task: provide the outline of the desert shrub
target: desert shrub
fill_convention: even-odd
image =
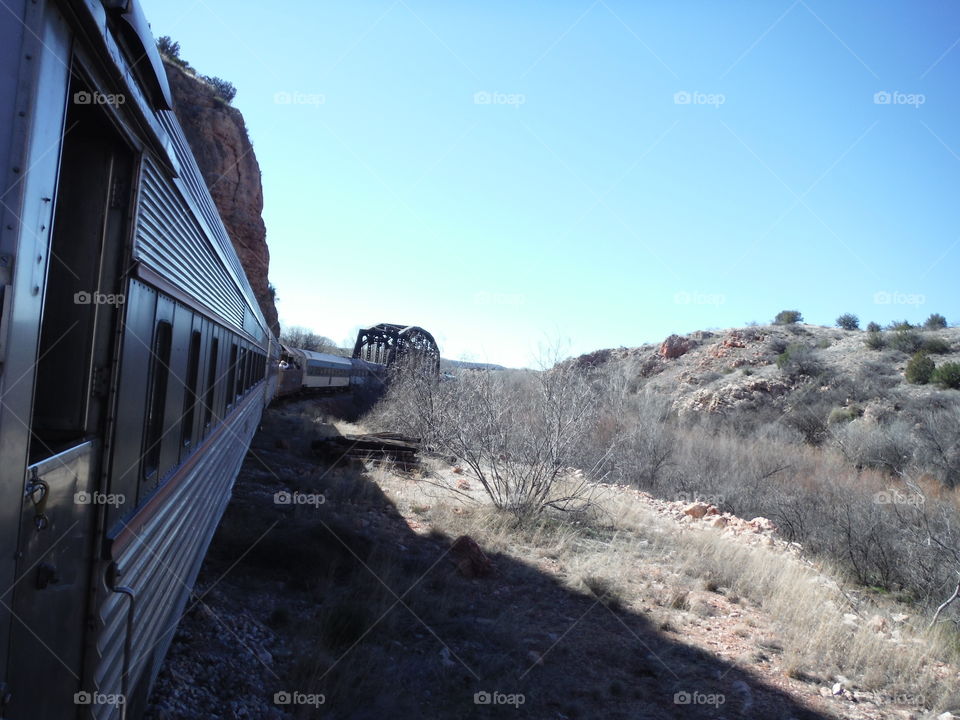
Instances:
[[[828,417],[828,424],[833,425],[852,421],[862,414],[862,409],[857,406],[851,406],[847,407],[837,407],[832,410]]]
[[[767,342],[768,349],[773,353],[778,355],[784,352],[790,344],[786,340],[777,336],[771,336]]]
[[[930,377],[930,381],[944,388],[956,389],[960,389],[960,363],[954,362],[946,362],[936,367]]]
[[[951,347],[949,343],[941,338],[933,337],[924,340],[921,347],[922,351],[931,354],[947,354],[951,352]]]
[[[908,330],[915,329],[915,326],[907,320],[902,320],[898,321],[893,321],[889,324],[887,329],[894,331],[903,331]]]
[[[203,80],[213,87],[215,94],[228,105],[235,98],[237,91],[236,87],[230,82],[218,77],[210,76],[204,76]]]
[[[829,338],[821,338],[816,342],[816,347],[820,349],[825,349],[831,347],[831,342]]]
[[[850,377],[849,396],[859,402],[866,402],[870,400],[886,397],[891,389],[899,384],[900,380],[892,363],[888,363],[879,358],[878,360],[869,360],[856,370],[854,375]]]
[[[871,321],[866,327],[867,332],[880,332],[882,328],[878,323]]]
[[[912,423],[901,419],[896,419],[889,423],[879,426],[860,420],[848,423],[832,430],[830,439],[846,458],[858,468],[873,468],[886,471],[894,475],[899,475],[906,471],[913,459],[914,441],[912,434]]]
[[[882,332],[878,330],[869,330],[863,343],[870,349],[876,350],[880,350],[886,347],[886,340]]]
[[[836,324],[839,328],[850,331],[859,329],[859,318],[855,315],[851,313],[845,313],[837,317]]]
[[[945,317],[938,313],[933,313],[925,321],[923,326],[925,329],[932,330],[947,328],[947,321]]]
[[[920,333],[909,327],[899,327],[890,334],[888,342],[889,346],[897,350],[906,354],[912,354],[920,350],[923,343],[923,339]]]
[[[829,436],[828,419],[831,411],[842,399],[837,392],[822,393],[816,383],[808,383],[800,389],[793,392],[783,411],[781,421],[788,427],[800,433],[803,437],[805,442],[811,445],[819,445]]]
[[[776,362],[777,366],[787,374],[791,376],[804,376],[815,377],[823,371],[823,366],[814,349],[799,343],[795,343],[788,346],[786,350],[779,355]]]
[[[803,321],[802,314],[796,310],[782,310],[774,317],[774,324],[781,325],[789,325],[801,322]]]
[[[949,487],[960,487],[960,407],[955,406],[949,409],[929,410],[923,412],[915,425],[915,441],[914,460],[917,466],[932,471],[940,482]]]
[[[483,488],[496,508],[512,513],[521,522],[550,509],[574,510],[581,506],[590,481],[596,477],[594,468],[567,483],[567,469],[580,463],[577,450],[582,447],[585,436],[594,431],[601,417],[600,402],[609,398],[598,386],[598,372],[578,369],[571,363],[540,372],[500,372],[486,370],[462,373],[456,383],[440,383],[414,366],[396,370],[386,395],[368,417],[368,424],[421,437],[424,444],[447,456],[453,456]],[[615,424],[610,431],[614,434],[619,431]]]
[[[905,376],[908,383],[915,384],[928,384],[935,369],[935,363],[925,352],[919,351],[913,355],[906,367]]]

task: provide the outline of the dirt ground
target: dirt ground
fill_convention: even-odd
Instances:
[[[441,490],[414,474],[367,468],[361,462],[319,458],[311,447],[317,439],[338,432],[314,401],[297,401],[269,410],[255,439],[151,697],[148,720],[328,718],[332,719],[521,717],[542,718],[905,718],[922,716],[894,700],[824,692],[834,678],[788,675],[773,622],[760,608],[724,588],[692,584],[643,541],[636,543],[636,580],[648,589],[643,596],[625,596],[598,580],[577,591],[571,584],[569,555],[557,548],[564,543],[586,547],[615,540],[604,528],[544,526],[529,534],[505,528],[498,541],[482,548],[494,566],[491,573],[467,578],[452,548],[455,538],[431,521],[431,499]],[[485,509],[469,503],[451,514],[488,523]]]

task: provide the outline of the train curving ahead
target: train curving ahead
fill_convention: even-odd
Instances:
[[[8,0],[0,17],[0,167],[4,170],[0,239],[0,717],[37,720],[138,718],[162,661],[265,405],[274,396],[280,350],[268,327],[173,112],[164,68],[137,0]]]
[[[355,358],[347,358],[333,354],[316,352],[281,345],[277,396],[284,396],[308,392],[348,392],[368,388],[375,392],[383,387],[387,372],[385,366]]]

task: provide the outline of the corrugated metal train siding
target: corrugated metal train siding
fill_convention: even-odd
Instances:
[[[181,179],[191,196],[197,208],[219,245],[221,258],[232,268],[234,279],[248,298],[254,297],[251,286],[212,198],[180,125],[172,112],[159,113],[161,122],[171,140],[178,163],[181,169]]]
[[[213,249],[208,238],[175,187],[167,180],[149,158],[145,156],[143,164],[140,203],[136,235],[136,252],[141,261],[222,316],[227,323],[241,331],[244,327],[245,298]]]
[[[231,488],[256,428],[262,405],[254,399],[227,428],[179,486],[139,535],[116,560],[122,575],[121,584],[133,589],[137,597],[128,687],[136,687],[145,673],[148,687],[152,683],[187,601],[210,541],[229,500]],[[97,645],[101,660],[94,675],[95,687],[104,694],[121,694],[124,644],[129,600],[121,594],[110,593],[100,608],[99,619],[104,624]],[[119,717],[119,708],[108,705],[92,706],[95,720],[114,720]],[[152,658],[156,659],[154,666],[145,666]]]

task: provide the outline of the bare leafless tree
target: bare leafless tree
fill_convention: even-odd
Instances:
[[[280,338],[281,342],[288,346],[301,349],[315,352],[330,353],[336,353],[338,349],[334,341],[327,337],[318,334],[308,329],[301,326],[292,326],[283,328]]]
[[[481,484],[495,506],[525,520],[548,509],[569,510],[582,508],[597,470],[593,467],[574,469],[581,462],[576,451],[597,418],[598,400],[590,372],[562,364],[542,372],[522,371],[462,370],[456,381],[438,382],[420,371],[396,372],[384,402],[373,412],[374,421],[417,435],[436,452],[453,457]]]

